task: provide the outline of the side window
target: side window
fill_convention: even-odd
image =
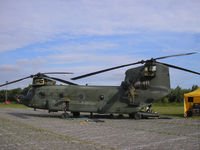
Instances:
[[[188,102],[193,102],[193,97],[188,97]]]
[[[34,89],[30,88],[27,94],[27,96],[32,96],[33,92],[33,90]]]
[[[104,95],[100,95],[99,98],[100,100],[104,100]]]

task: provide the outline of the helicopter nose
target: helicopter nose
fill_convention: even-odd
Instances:
[[[25,96],[23,95],[19,95],[16,100],[17,100],[18,103],[22,103],[22,105],[25,98]]]
[[[25,105],[29,107],[30,105],[30,99],[31,101],[30,97],[22,95],[19,95],[17,98],[17,102],[21,104]]]

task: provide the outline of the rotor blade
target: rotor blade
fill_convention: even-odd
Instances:
[[[47,72],[45,73],[40,73],[43,74],[74,74],[71,72]]]
[[[188,55],[196,54],[198,52],[192,52],[190,53],[186,53],[173,55],[166,56],[160,57],[153,59],[156,60],[163,59],[171,57],[183,56]]]
[[[180,67],[169,64],[159,62],[155,62],[166,66],[173,68],[181,70],[192,73],[199,75],[200,75],[200,73],[198,72],[197,72],[187,69]]]
[[[4,84],[0,85],[0,87],[10,84],[18,82],[26,79],[31,78],[31,76],[27,76],[27,77],[22,78],[14,81],[8,82]]]
[[[51,79],[62,82],[66,84],[73,85],[79,85],[74,83],[58,78],[54,77],[50,77],[45,75],[44,78],[48,78]]]
[[[83,75],[72,78],[70,79],[75,80],[82,78],[83,78],[97,74],[109,71],[116,69],[117,69],[129,66],[138,64],[142,64],[146,62],[142,60],[143,61],[139,61],[135,63],[132,63],[124,65],[114,67],[102,70],[94,72],[93,72]]]
[[[174,55],[171,55],[162,57],[154,58],[144,61],[144,60],[136,62],[137,63],[132,63],[124,65],[114,67],[98,71],[89,73],[84,75],[78,76],[70,79],[75,80],[82,78],[83,78],[97,74],[109,71],[116,69],[117,69],[129,66],[138,64],[142,64],[146,62],[152,62],[159,59],[163,59],[171,57],[175,57],[179,56],[190,55],[197,53],[198,52],[193,52],[189,53],[186,53]]]

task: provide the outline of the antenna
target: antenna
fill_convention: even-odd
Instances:
[[[5,104],[10,104],[9,100],[8,102],[7,89],[7,85],[8,81],[6,81],[6,86],[5,99]]]

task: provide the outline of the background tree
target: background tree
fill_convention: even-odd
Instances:
[[[30,84],[29,86],[24,88],[21,92],[20,94],[25,95],[29,92],[28,91],[32,86]]]
[[[10,101],[16,102],[17,97],[22,94],[22,95],[26,95],[28,91],[31,87],[31,85],[29,85],[29,86],[24,88],[24,89],[19,88],[7,90],[7,100]],[[0,102],[5,102],[5,98],[6,90],[0,90]]]
[[[183,89],[179,86],[178,85],[175,89],[171,89],[171,93],[165,97],[161,100],[162,103],[166,103],[166,102],[168,98],[168,102],[171,103],[175,102],[179,103],[183,102],[184,98],[184,94],[187,93],[188,93],[197,89],[198,87],[197,85],[193,85],[191,89]]]
[[[17,88],[15,89],[9,90],[8,93],[8,101],[16,101],[17,98],[22,91],[22,89],[21,88]]]
[[[0,93],[0,102],[4,102],[5,100],[5,90],[1,90]]]
[[[199,88],[198,85],[193,85],[191,91],[193,91]]]

